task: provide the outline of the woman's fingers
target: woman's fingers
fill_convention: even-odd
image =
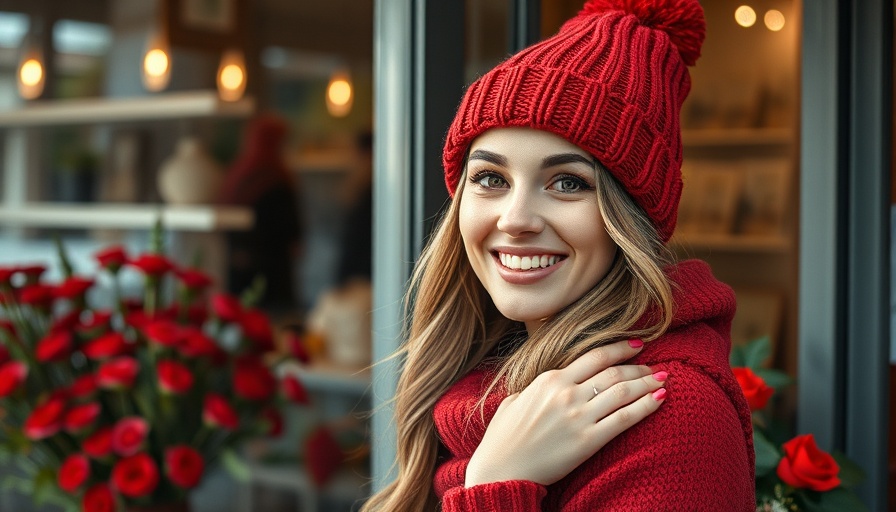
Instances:
[[[589,400],[600,393],[604,393],[617,383],[639,379],[653,374],[654,372],[650,367],[642,365],[617,365],[606,369],[595,376],[578,385],[581,390],[581,395],[585,397]]]
[[[593,435],[592,441],[595,445],[600,447],[604,446],[621,433],[659,409],[667,395],[666,389],[660,386],[656,389],[639,397],[627,405],[619,407],[596,423],[589,430],[589,434]]]
[[[629,359],[638,353],[643,346],[643,342],[639,340],[626,340],[605,345],[591,350],[580,356],[566,367],[558,371],[576,383],[582,383],[604,370],[612,366]]]
[[[668,377],[668,372],[660,371],[632,380],[624,380],[613,385],[604,392],[592,397],[590,405],[594,415],[594,422],[602,422],[612,417],[615,413],[625,409],[630,405],[662,388]],[[635,422],[643,418],[641,415]],[[625,417],[630,413],[624,413]]]

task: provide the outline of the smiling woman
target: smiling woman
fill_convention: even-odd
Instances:
[[[697,61],[705,30],[702,8],[696,0],[591,0],[556,35],[519,52],[470,85],[447,135],[443,158],[445,181],[453,199],[412,275],[406,343],[399,354],[405,364],[394,401],[398,436],[396,481],[371,498],[363,510],[446,511],[726,510],[743,512],[755,510],[750,410],[728,364],[734,295],[701,261],[673,262],[665,245],[674,231],[682,184],[679,109],[691,85],[687,69]]]

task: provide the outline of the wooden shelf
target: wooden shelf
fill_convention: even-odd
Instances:
[[[129,98],[101,98],[62,100],[53,100],[31,103],[20,109],[0,112],[0,128],[30,127],[37,126],[77,124],[94,124],[114,122],[169,120],[208,117],[247,117],[255,111],[255,101],[251,98],[243,98],[234,102],[227,102],[220,99],[215,90],[200,90],[198,91],[176,92]]]
[[[765,129],[710,129],[682,130],[682,141],[684,146],[690,148],[702,147],[706,148],[715,147],[771,146],[785,146],[794,142],[794,134],[792,130],[787,128],[767,128]]]
[[[670,242],[670,246],[684,249],[703,250],[710,250],[718,252],[741,252],[772,253],[785,254],[791,250],[791,241],[782,235],[744,235],[680,233],[675,234]]]
[[[246,230],[252,227],[255,219],[251,209],[239,207],[195,206],[182,206],[151,204],[118,204],[114,203],[92,204],[62,203],[26,203],[15,206],[0,206],[0,226],[66,228],[82,229],[89,228],[150,229],[160,217],[165,228],[171,230],[205,232],[233,230]]]

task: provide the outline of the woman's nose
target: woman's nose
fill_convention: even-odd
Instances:
[[[505,198],[497,224],[499,230],[515,237],[527,234],[539,233],[544,229],[545,221],[539,207],[537,199],[524,191],[516,190]]]

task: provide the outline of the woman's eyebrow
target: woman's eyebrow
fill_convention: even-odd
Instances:
[[[592,160],[582,155],[574,153],[562,153],[545,157],[542,161],[542,168],[547,168],[572,163],[581,163],[593,168],[595,164]]]
[[[502,155],[485,150],[477,149],[471,153],[468,160],[484,160],[498,166],[507,166],[507,158]]]

